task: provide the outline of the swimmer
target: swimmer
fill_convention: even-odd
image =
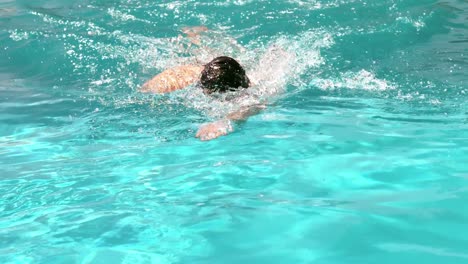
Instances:
[[[206,95],[210,95],[216,93],[224,93],[230,91],[236,91],[249,88],[251,83],[244,69],[235,59],[225,56],[214,58],[214,59],[204,66],[194,65],[184,65],[165,70],[148,81],[141,87],[141,92],[152,93],[167,93],[182,89],[190,85],[195,84],[201,88]],[[245,120],[250,116],[257,113],[266,106],[263,105],[254,105],[242,108],[234,113],[230,113],[223,119],[201,126],[195,136],[203,141],[214,139],[227,134],[233,131],[232,122],[241,121]]]
[[[195,136],[202,140],[211,140],[227,134],[233,131],[233,124],[244,121],[250,116],[254,115],[266,108],[261,97],[272,97],[282,92],[288,78],[293,75],[295,55],[278,45],[271,45],[260,58],[258,64],[262,68],[250,73],[250,80],[241,64],[231,57],[223,56],[215,58],[205,65],[183,65],[167,69],[146,82],[141,88],[141,92],[152,93],[169,93],[193,85],[203,90],[204,95],[218,97],[217,95],[233,91],[239,91],[233,99],[238,102],[241,107],[236,111],[228,114],[220,120],[202,125]],[[201,26],[181,29],[187,37],[191,44],[199,46],[202,53],[206,51],[210,54],[216,54],[210,47],[200,46],[202,38],[198,36],[209,29]],[[228,37],[224,37],[218,41],[225,42],[230,47],[242,53],[246,50],[239,45],[235,39]],[[255,95],[259,90],[254,90],[245,92],[239,92],[254,86],[261,89],[260,97]],[[247,94],[253,94],[253,97],[248,96],[252,101],[243,100]]]

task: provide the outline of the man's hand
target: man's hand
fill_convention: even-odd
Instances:
[[[187,35],[188,39],[194,44],[200,46],[201,44],[201,42],[199,36],[202,32],[204,32],[208,31],[208,28],[204,26],[196,26],[192,27],[186,27],[182,28],[182,32]]]
[[[211,140],[227,134],[233,131],[233,128],[230,121],[226,119],[221,119],[223,120],[216,121],[211,123],[205,124],[201,126],[196,134],[196,137],[203,141]]]
[[[254,104],[256,105],[252,105],[245,107],[243,107],[235,112],[233,112],[227,115],[227,118],[231,120],[240,121],[244,121],[249,117],[257,114],[261,111],[266,108],[266,105],[262,104]]]

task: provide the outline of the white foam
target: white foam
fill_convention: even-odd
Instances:
[[[426,24],[424,21],[424,17],[420,17],[415,19],[407,17],[399,17],[395,19],[397,20],[395,21],[400,22],[405,24],[409,24],[416,28],[417,32],[426,26]]]
[[[225,46],[234,45],[233,50],[237,50],[236,57],[247,69],[247,73],[253,85],[251,88],[235,93],[229,93],[215,97],[202,95],[201,89],[195,87],[176,93],[178,98],[183,98],[184,104],[204,112],[209,116],[213,118],[223,117],[229,113],[240,108],[256,104],[263,104],[270,103],[283,94],[289,84],[301,84],[300,79],[301,75],[311,68],[318,67],[324,63],[324,60],[320,54],[320,49],[329,47],[334,43],[331,35],[324,32],[309,31],[295,36],[280,36],[269,41],[267,45],[256,41],[247,44],[244,48],[240,49],[236,43],[225,42]]]
[[[113,17],[115,19],[117,19],[125,22],[126,21],[136,21],[137,19],[135,16],[125,13],[115,9],[116,8],[109,8],[107,11],[107,13]]]
[[[342,5],[349,4],[356,1],[357,0],[350,0],[332,1],[328,1],[308,0],[288,0],[289,3],[298,5],[300,8],[304,8],[310,10],[321,10],[330,8],[334,8],[338,7]]]
[[[321,49],[330,47],[334,42],[331,34],[322,30],[312,30],[293,35],[281,35],[267,39],[263,38],[254,40],[242,45],[227,33],[230,29],[221,27],[216,30],[211,29],[202,35],[203,48],[194,45],[182,35],[170,38],[155,38],[142,35],[115,31],[100,27],[89,21],[75,21],[57,18],[33,11],[32,14],[42,18],[44,22],[68,28],[68,32],[58,32],[56,37],[64,41],[65,54],[74,68],[75,74],[93,76],[89,82],[88,93],[99,98],[113,95],[112,103],[116,105],[132,102],[115,95],[112,91],[118,89],[124,92],[131,90],[136,91],[143,81],[141,76],[158,73],[168,68],[184,64],[200,64],[207,63],[216,56],[225,55],[236,58],[246,69],[254,86],[238,94],[225,94],[226,98],[215,98],[203,94],[194,86],[170,96],[173,103],[182,103],[188,107],[198,109],[215,119],[241,107],[249,105],[270,102],[283,94],[288,86],[305,87],[301,77],[311,68],[317,68],[326,62],[321,55]],[[109,8],[108,14],[122,21],[131,21],[138,18],[112,8]],[[179,2],[163,7],[176,10],[184,2]],[[72,32],[88,31],[87,35]],[[134,68],[135,64],[139,68],[136,72],[129,67]],[[239,1],[238,4],[245,4],[249,1]],[[96,38],[96,36],[104,36],[107,38]],[[111,63],[102,63],[107,60]]]
[[[26,40],[29,38],[29,34],[26,32],[24,32],[16,30],[11,30],[9,31],[10,35],[10,38],[15,41],[19,41]]]
[[[344,73],[341,77],[334,79],[327,79],[317,78],[312,81],[311,84],[323,90],[340,89],[344,88],[349,89],[357,89],[368,90],[383,91],[395,88],[395,85],[390,83],[386,80],[377,78],[373,73],[363,69],[356,73],[350,72]]]

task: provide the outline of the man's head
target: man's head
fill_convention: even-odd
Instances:
[[[246,76],[245,71],[242,67],[237,61],[232,58],[226,56],[222,56],[214,59],[212,61],[205,65],[201,75],[201,80],[200,80],[202,87],[206,93],[234,91],[240,88],[248,88],[250,84],[250,79]]]

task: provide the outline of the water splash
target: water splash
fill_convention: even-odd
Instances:
[[[311,84],[323,90],[342,89],[342,88],[351,89],[359,89],[377,91],[385,91],[390,89],[394,89],[397,87],[395,85],[385,80],[377,78],[373,73],[366,70],[361,70],[357,73],[349,72],[345,73],[340,77],[336,79],[326,79],[318,78],[312,81]]]
[[[225,116],[229,113],[243,107],[258,104],[266,104],[274,102],[277,98],[283,96],[289,84],[298,87],[302,85],[301,76],[310,69],[324,65],[325,61],[319,50],[330,47],[334,43],[331,35],[325,32],[308,31],[296,36],[280,36],[273,39],[266,44],[262,44],[256,41],[249,43],[244,47],[240,48],[236,44],[232,50],[237,50],[236,55],[244,66],[248,69],[247,73],[253,83],[252,87],[241,92],[222,95],[215,98],[206,96],[201,93],[201,89],[197,89],[195,86],[191,89],[178,93],[177,100],[184,101],[187,107],[192,107],[204,112],[211,118],[220,118]],[[226,47],[232,46],[232,42],[225,42]],[[206,56],[206,53],[202,53],[201,57]]]

